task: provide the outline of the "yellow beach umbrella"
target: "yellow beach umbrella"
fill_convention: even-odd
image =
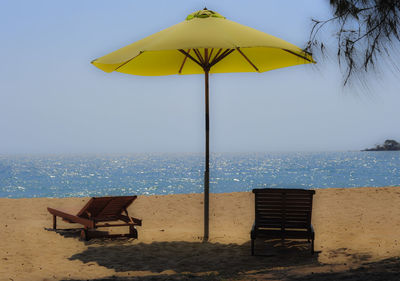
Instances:
[[[275,69],[302,64],[315,63],[311,55],[305,52],[298,47],[279,38],[229,20],[217,13],[206,8],[188,15],[186,20],[104,56],[93,61],[92,64],[106,72],[116,71],[133,75],[154,76],[180,74],[205,74],[205,112],[206,138],[204,184],[204,235],[203,240],[207,242],[209,235],[209,73],[247,72],[263,72]]]

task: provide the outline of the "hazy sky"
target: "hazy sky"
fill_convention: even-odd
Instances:
[[[308,38],[312,18],[323,18],[329,15],[328,1],[283,1],[181,0],[159,1],[39,0],[1,0],[0,5],[0,60],[0,154],[17,153],[200,152],[204,152],[204,77],[200,75],[145,77],[117,73],[107,74],[91,65],[90,61],[151,34],[184,20],[187,15],[206,6],[232,20],[277,36],[303,48]],[[318,68],[307,65],[293,67],[262,73],[213,74],[210,79],[211,152],[358,150],[392,138],[400,140],[399,122],[400,118],[400,81],[389,73],[381,73],[379,80],[368,95],[354,95],[351,90],[343,91],[340,72],[333,61],[318,60]],[[326,33],[327,38],[334,36]]]

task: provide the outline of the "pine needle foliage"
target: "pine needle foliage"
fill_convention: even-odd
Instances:
[[[345,68],[344,85],[348,83],[350,78],[356,73],[367,72],[376,65],[380,58],[384,58],[396,65],[396,61],[391,55],[394,45],[400,43],[400,0],[329,0],[332,11],[332,17],[324,20],[319,20],[313,19],[313,24],[306,50],[310,52],[321,51],[323,54],[326,47],[322,40],[318,40],[319,36],[328,25],[333,26],[337,40],[337,55],[340,65]]]

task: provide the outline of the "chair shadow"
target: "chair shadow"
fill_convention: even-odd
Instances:
[[[101,243],[106,244],[115,241],[125,241],[134,240],[134,238],[128,237],[105,237],[110,234],[109,233],[108,231],[92,230],[90,230],[91,236],[95,237],[87,241],[86,240],[82,240],[81,236],[81,232],[84,228],[78,228],[58,229],[54,230],[53,228],[43,228],[47,231],[51,231],[56,233],[64,237],[65,238],[71,238],[79,240],[86,245],[99,244]],[[105,236],[102,238],[100,237]]]
[[[75,238],[79,239],[80,237],[80,233],[83,228],[76,228],[62,229],[44,228],[47,231],[51,231],[56,233],[64,237],[65,238]]]
[[[92,245],[83,252],[71,256],[69,260],[79,260],[85,263],[94,262],[101,266],[120,272],[137,271],[144,271],[151,272],[150,276],[142,276],[137,279],[133,277],[127,278],[123,277],[116,279],[97,279],[101,280],[219,280],[223,278],[234,278],[246,272],[263,272],[278,267],[306,265],[318,265],[318,252],[311,256],[309,243],[301,241],[286,241],[284,245],[280,241],[256,241],[256,256],[251,256],[250,247],[250,241],[242,245],[233,244],[182,242],[154,242],[150,244],[139,243],[135,244],[113,241],[113,245],[107,245],[103,240],[91,241]],[[165,270],[174,273],[166,275]]]

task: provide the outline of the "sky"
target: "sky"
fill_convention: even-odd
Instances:
[[[97,153],[204,152],[204,77],[200,75],[146,77],[115,73],[108,74],[89,64],[92,60],[184,20],[188,14],[206,7],[219,13],[229,19],[281,38],[300,47],[305,47],[312,24],[311,18],[326,18],[330,16],[329,1],[304,0],[300,2],[295,0],[279,1],[186,0],[154,1],[119,0],[115,1],[87,0],[53,1],[49,0],[1,0],[0,5],[0,154],[31,153]],[[317,66],[305,65],[285,68],[263,73],[212,74],[210,78],[210,152],[275,152],[298,151],[347,151],[364,149],[389,139],[400,139],[400,131],[398,127],[400,98],[398,77],[389,70],[368,75],[372,86],[370,90],[343,88],[342,75],[335,60],[317,58]],[[328,30],[323,34],[328,43],[334,43],[334,34]]]

